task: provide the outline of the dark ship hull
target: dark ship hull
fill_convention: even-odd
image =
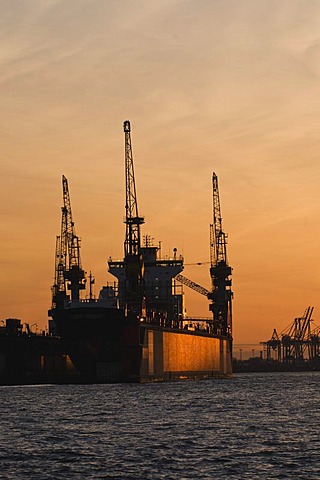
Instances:
[[[63,340],[64,346],[73,363],[81,376],[82,381],[107,383],[124,382],[142,382],[192,378],[226,377],[231,375],[231,355],[229,341],[226,337],[209,333],[204,330],[192,331],[186,329],[172,328],[141,322],[125,316],[122,310],[114,308],[93,307],[85,307],[73,308],[51,311],[52,317]]]

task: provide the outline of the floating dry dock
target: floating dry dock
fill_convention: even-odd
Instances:
[[[51,327],[60,335],[67,352],[77,369],[88,382],[138,382],[190,378],[231,376],[232,323],[232,313],[231,268],[227,262],[226,249],[226,235],[223,233],[217,175],[213,174],[213,223],[210,227],[210,248],[211,252],[210,271],[212,290],[207,290],[182,276],[184,261],[175,248],[173,258],[162,258],[159,245],[155,245],[147,234],[141,242],[141,227],[144,223],[144,218],[139,216],[132,154],[130,121],[124,121],[125,149],[125,170],[126,202],[124,256],[122,260],[108,259],[109,271],[117,280],[102,287],[97,299],[92,292],[93,278],[91,274],[87,280],[80,258],[80,243],[75,231],[67,179],[62,176],[63,198],[61,230],[56,243],[55,281],[52,290],[52,306],[49,311]],[[212,317],[204,319],[190,319],[185,317],[183,283],[207,297]],[[90,290],[86,299],[81,298],[88,285]]]

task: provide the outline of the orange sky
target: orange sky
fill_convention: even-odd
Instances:
[[[11,0],[1,4],[0,34],[1,170],[1,273],[0,318],[16,317],[43,328],[46,324],[53,276],[55,239],[60,227],[61,175],[68,177],[76,229],[82,240],[82,258],[85,269],[94,273],[98,288],[112,278],[105,274],[108,255],[123,257],[124,224],[124,199],[123,120],[131,120],[139,210],[146,220],[143,232],[162,242],[164,254],[171,255],[175,246],[189,263],[209,260],[209,225],[212,220],[212,171],[216,172],[219,178],[224,230],[229,234],[228,256],[233,269],[234,311],[234,335],[236,343],[251,343],[269,339],[275,326],[280,332],[309,305],[315,307],[313,318],[320,325],[319,221],[320,201],[319,125],[320,121],[320,2],[310,0],[242,0],[67,0]],[[208,301],[197,293],[185,290],[188,315],[208,315]],[[184,275],[206,287],[211,287],[208,266],[186,266]]]

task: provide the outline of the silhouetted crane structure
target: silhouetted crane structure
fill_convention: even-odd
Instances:
[[[175,276],[175,280],[176,280],[187,286],[192,289],[205,296],[208,297],[209,294],[211,294],[211,292],[205,288],[182,275],[180,274],[179,274]]]
[[[311,367],[319,367],[320,361],[320,327],[316,327],[312,329],[312,319],[313,307],[308,306],[302,316],[295,318],[293,322],[279,335],[275,328],[270,341],[260,342],[266,346],[267,362],[270,363],[276,362],[288,367],[302,367],[307,365]]]
[[[125,207],[126,213],[125,221],[126,227],[126,233],[124,245],[125,281],[125,306],[126,310],[137,316],[142,315],[143,311],[144,288],[143,275],[143,263],[141,251],[140,226],[144,223],[144,218],[139,216],[134,172],[133,154],[132,150],[130,121],[126,120],[123,125],[125,137],[125,171],[126,193],[126,203]]]
[[[232,344],[232,301],[233,293],[231,289],[232,282],[229,277],[232,273],[232,269],[229,265],[227,259],[227,237],[222,228],[222,221],[217,174],[213,173],[212,179],[213,191],[213,222],[210,226],[210,273],[212,284],[212,290],[210,291],[198,284],[180,274],[174,278],[178,281],[208,298],[212,302],[209,307],[213,314],[213,332],[219,334],[227,335],[230,340],[230,344]],[[200,265],[206,262],[199,262],[192,265]]]
[[[232,273],[232,269],[229,265],[227,259],[227,237],[222,228],[222,221],[218,183],[218,177],[214,172],[212,177],[213,193],[213,224],[210,225],[210,259],[211,265],[210,270],[210,274],[212,281],[212,292],[207,296],[211,301],[210,310],[213,314],[214,332],[228,335],[232,339],[232,300],[233,294],[231,288],[232,283],[229,277]]]
[[[57,236],[56,241],[55,268],[55,277],[54,284],[52,288],[52,300],[53,306],[62,306],[65,301],[69,299],[67,293],[69,289],[71,293],[71,302],[78,302],[80,299],[80,290],[85,289],[85,273],[81,266],[80,247],[80,240],[75,231],[74,222],[72,216],[71,204],[67,178],[63,174],[62,179],[63,201],[61,225],[61,231],[60,236]]]
[[[54,283],[51,289],[52,291],[52,308],[63,306],[64,302],[66,299],[66,289],[65,282],[64,273],[66,269],[66,254],[64,246],[62,244],[62,236],[60,235],[56,237],[55,260],[55,270]]]

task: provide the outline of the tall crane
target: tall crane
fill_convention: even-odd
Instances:
[[[124,245],[125,281],[125,309],[135,316],[139,316],[143,314],[144,293],[143,270],[143,263],[141,251],[140,227],[144,222],[144,217],[139,216],[134,172],[134,168],[131,138],[131,128],[130,121],[126,120],[123,125],[125,137],[125,173],[126,195],[126,203],[125,207],[126,215],[125,219],[126,229],[126,233]]]
[[[210,309],[213,313],[214,330],[218,333],[226,334],[232,339],[232,300],[233,294],[231,289],[232,281],[228,278],[232,273],[232,269],[229,265],[227,259],[227,237],[222,228],[222,221],[218,183],[218,177],[214,172],[212,177],[213,195],[213,224],[210,225],[210,274],[212,281],[212,292],[207,296],[212,302]]]
[[[80,290],[85,289],[85,273],[81,266],[80,247],[80,238],[76,235],[74,223],[72,216],[71,204],[67,178],[63,174],[62,178],[63,194],[62,221],[62,233],[63,243],[67,245],[68,253],[67,257],[68,261],[65,272],[65,279],[71,282],[66,286],[71,292],[71,301],[76,302],[80,300]]]
[[[67,289],[71,291],[71,301],[76,302],[80,300],[80,290],[85,289],[85,273],[81,266],[80,249],[80,240],[76,233],[72,214],[68,182],[64,174],[62,177],[63,203],[61,225],[61,232],[56,241],[55,268],[55,281],[52,288],[53,298],[53,306],[62,306],[67,297]]]

